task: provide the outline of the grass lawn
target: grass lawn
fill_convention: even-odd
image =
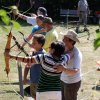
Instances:
[[[91,35],[90,33],[90,38],[88,41],[87,38],[88,36],[83,37],[83,35],[87,35],[87,32],[78,34],[80,38],[81,43],[76,46],[81,50],[83,55],[82,70],[82,77],[83,77],[82,81],[82,85],[80,91],[79,90],[78,100],[100,100],[100,82],[99,84],[100,76],[100,71],[97,71],[98,66],[99,67],[96,63],[96,60],[100,60],[100,49],[97,49],[95,52],[93,46],[93,42],[95,38],[95,30],[99,27],[97,26],[90,25],[88,28],[89,28]],[[19,93],[18,95],[19,91],[18,75],[18,71],[16,66],[16,62],[12,60],[10,62],[10,67],[9,80],[6,76],[6,74],[4,70],[5,69],[5,65],[4,56],[3,54],[5,46],[7,39],[6,34],[9,34],[5,32],[0,28],[0,58],[1,56],[0,63],[0,96],[0,100],[21,100]],[[13,29],[12,31],[13,35],[17,38],[20,43],[23,41],[23,37],[18,33],[19,30],[23,32],[25,35],[26,36],[31,32],[32,26],[24,25],[18,30]],[[55,25],[56,30],[57,28],[58,33],[62,32],[66,32],[66,25]],[[11,51],[12,54],[17,54],[19,52],[15,46]],[[28,52],[30,50],[26,44],[25,48]],[[59,39],[61,40],[62,37],[59,33]],[[14,44],[13,40],[12,39],[12,44]],[[25,99],[23,100],[27,100],[25,95]],[[23,53],[20,55],[24,55]],[[24,64],[21,65],[24,66]],[[96,86],[99,85],[98,87]],[[25,85],[24,88],[26,87]],[[9,26],[8,28],[10,28]]]

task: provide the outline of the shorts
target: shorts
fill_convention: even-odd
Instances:
[[[61,100],[61,91],[49,91],[47,92],[36,92],[36,100]]]
[[[36,97],[37,85],[36,83],[31,83],[30,86],[30,93],[33,98],[35,98]]]

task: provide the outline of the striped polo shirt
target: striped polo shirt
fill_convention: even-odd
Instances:
[[[56,73],[58,72],[55,72],[55,71],[53,67],[55,66],[53,65],[60,64],[64,64],[64,66],[67,61],[68,61],[69,57],[68,55],[64,56],[63,56],[59,59],[54,58],[52,55],[48,54],[41,54],[34,56],[34,58],[36,62],[41,64],[42,69],[40,77],[38,84],[37,92],[53,91],[61,91],[60,77],[61,73],[61,72]]]

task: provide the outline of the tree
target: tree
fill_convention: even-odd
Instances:
[[[20,29],[20,24],[14,20],[10,20],[12,19],[7,15],[7,13],[4,9],[0,9],[0,18],[2,22],[6,25],[13,25],[13,27],[18,29],[19,27]],[[6,27],[3,25],[0,26],[4,29],[2,30],[8,31]]]

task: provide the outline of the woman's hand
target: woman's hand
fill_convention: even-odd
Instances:
[[[58,64],[54,66],[55,71],[58,72],[63,72],[65,68],[64,67],[62,64]]]

